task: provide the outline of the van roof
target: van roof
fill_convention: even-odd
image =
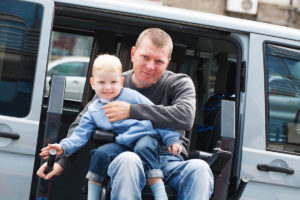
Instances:
[[[300,30],[283,26],[275,25],[254,21],[207,13],[202,12],[158,5],[159,4],[147,4],[149,3],[141,4],[143,3],[138,4],[134,1],[126,0],[78,0],[74,1],[64,0],[54,0],[55,2],[60,3],[85,7],[98,8],[103,10],[117,12],[125,14],[134,15],[138,15],[151,18],[155,18],[162,19],[167,21],[171,21],[195,25],[204,27],[211,28],[228,31],[247,33],[254,33],[290,39],[300,41]]]

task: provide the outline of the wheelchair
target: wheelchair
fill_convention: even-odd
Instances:
[[[231,158],[232,157],[232,153],[228,151],[223,150],[221,147],[221,141],[219,141],[217,145],[213,150],[211,153],[204,152],[196,150],[193,150],[189,152],[189,158],[187,159],[201,159],[206,161],[209,165],[213,173],[215,179],[219,177],[221,174],[226,165]],[[114,142],[115,140],[115,135],[108,131],[98,130],[94,132],[93,139],[96,143],[110,142]],[[100,200],[108,200],[110,197],[110,188],[108,183],[109,181],[108,175],[103,185],[103,189],[101,193]],[[171,187],[172,186],[166,184],[165,186],[167,195],[168,195],[168,199],[172,200],[173,199],[177,199],[177,191]],[[142,199],[145,200],[149,200],[153,199],[153,196],[151,190],[149,186],[145,186],[145,187],[142,192]],[[87,194],[87,188],[86,185],[83,189],[83,193]]]

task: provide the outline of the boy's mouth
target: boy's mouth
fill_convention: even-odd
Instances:
[[[102,92],[104,93],[102,94],[109,95],[113,94],[113,92]]]

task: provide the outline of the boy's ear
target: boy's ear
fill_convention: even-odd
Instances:
[[[121,79],[121,86],[123,87],[125,79],[124,78],[123,76]]]
[[[90,83],[93,90],[94,88],[94,81],[93,77],[90,77]]]

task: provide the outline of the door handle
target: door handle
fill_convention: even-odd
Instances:
[[[0,132],[0,137],[13,139],[14,140],[18,140],[20,137],[21,136],[17,133],[12,133],[4,132]]]
[[[294,169],[287,167],[282,167],[274,166],[267,164],[258,164],[257,167],[258,170],[268,172],[268,171],[272,171],[276,172],[285,173],[290,175],[294,174]]]

